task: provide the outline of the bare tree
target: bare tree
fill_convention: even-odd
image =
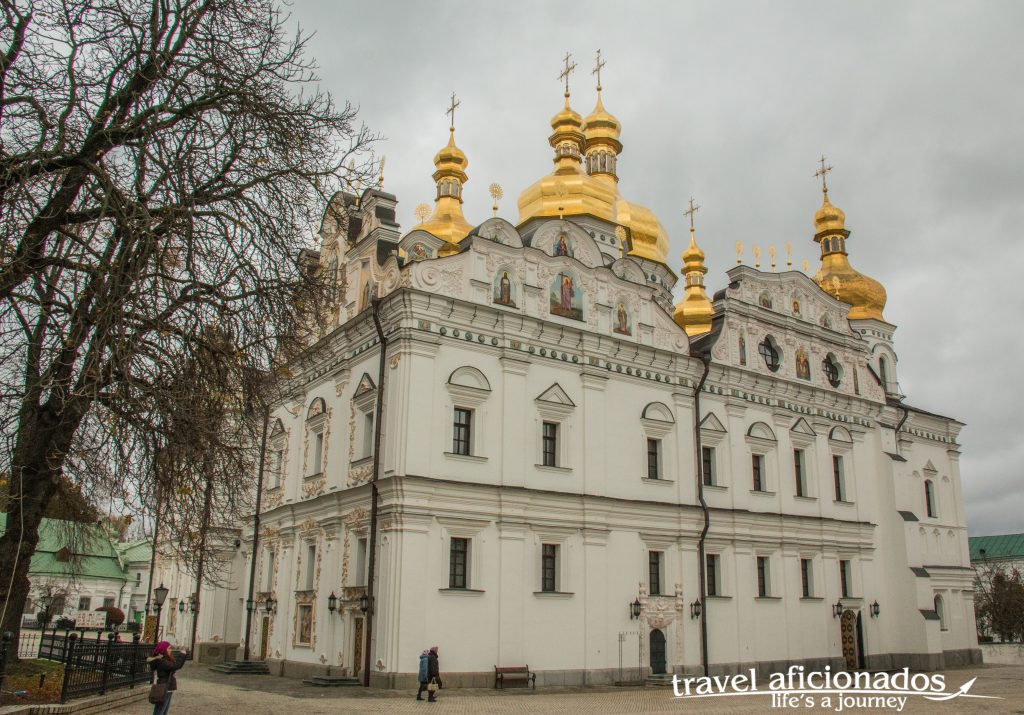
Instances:
[[[320,311],[326,293],[315,272],[301,269],[298,258],[309,245],[309,228],[342,180],[367,180],[373,160],[363,153],[374,137],[355,123],[355,110],[311,88],[315,68],[303,56],[305,37],[286,35],[286,20],[271,0],[0,0],[0,335],[0,431],[7,441],[0,450],[0,472],[8,473],[8,528],[0,538],[0,587],[5,595],[0,627],[16,632],[28,589],[27,573],[43,514],[66,478],[88,494],[116,492],[129,499],[148,490],[146,478],[161,453],[178,453],[191,398],[180,377],[191,364],[230,380],[220,391],[244,405],[257,378]],[[179,479],[185,470],[172,469],[167,479]],[[354,156],[362,168],[344,169]]]
[[[1024,580],[1018,568],[1003,562],[983,558],[975,564],[975,611],[979,637],[988,637],[994,634],[1005,642],[1024,640]]]

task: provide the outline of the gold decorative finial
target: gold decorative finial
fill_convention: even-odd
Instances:
[[[815,172],[815,177],[821,176],[822,182],[822,189],[825,196],[827,199],[828,189],[826,179],[826,174],[834,168],[830,165],[826,167],[826,159],[824,155],[821,155],[820,162],[821,168]]]
[[[742,256],[744,247],[742,241],[736,241],[735,245],[737,256],[737,265],[742,264]]]
[[[450,131],[454,132],[454,123],[455,111],[458,106],[460,106],[461,102],[456,100],[456,94],[453,92],[451,96],[451,102],[450,107],[446,110],[446,114],[450,115]]]
[[[564,95],[567,101],[570,95],[569,88],[569,75],[574,71],[577,66],[575,62],[571,62],[571,53],[567,52],[564,61],[564,68],[558,77],[560,81],[564,79],[565,85],[565,91]]]
[[[790,241],[786,241],[785,248],[787,256],[787,270],[790,270],[792,266],[792,245]]]
[[[498,206],[498,202],[503,196],[503,191],[501,186],[497,183],[492,183],[489,187],[489,192],[493,200],[492,210],[495,217],[497,216]]]
[[[684,215],[688,215],[690,222],[690,231],[692,235],[694,232],[694,218],[695,214],[701,207],[695,204],[694,199],[691,197],[689,200],[689,207],[685,212],[684,210]]]
[[[414,212],[418,219],[420,223],[424,223],[431,214],[431,209],[429,205],[425,203],[419,203],[415,208]]]
[[[625,256],[625,244],[627,236],[626,230],[622,225],[617,225],[614,232],[615,236],[619,243],[620,251],[620,258]]]
[[[775,246],[769,246],[768,251],[771,261],[771,269],[774,273],[776,266],[776,258],[777,252]]]
[[[753,252],[755,257],[755,268],[760,269],[760,264],[761,248],[755,245],[753,248]]]
[[[810,265],[808,260],[804,258],[801,262],[801,266],[804,273],[808,273]]]
[[[598,48],[596,55],[596,63],[592,74],[596,75],[597,81],[597,92],[600,93],[602,89],[600,74],[601,69],[606,65],[606,62],[602,61],[601,56],[601,50]]]
[[[384,171],[386,159],[386,156],[382,156],[382,157],[379,163],[379,173],[377,185],[379,190],[381,190],[383,185],[384,179]]]
[[[831,281],[831,286],[833,290],[836,299],[839,299],[841,283],[840,279],[836,276],[832,276]]]

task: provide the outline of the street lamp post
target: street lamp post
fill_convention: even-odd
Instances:
[[[153,591],[154,595],[156,614],[156,620],[154,632],[154,639],[159,641],[160,631],[160,626],[161,612],[169,591],[162,583]]]

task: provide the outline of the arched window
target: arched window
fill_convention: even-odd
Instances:
[[[931,479],[924,481],[924,486],[927,516],[934,519],[937,515],[935,502],[934,483]]]
[[[889,383],[888,378],[888,368],[886,356],[881,356],[879,359],[879,377],[884,390],[888,393],[888,387]]]
[[[780,351],[776,342],[771,336],[766,336],[763,341],[759,344],[758,349],[760,354],[764,360],[767,367],[773,372],[777,371],[781,363],[781,358]]]
[[[940,625],[940,629],[944,631],[948,630],[948,622],[944,607],[944,600],[940,594],[936,594],[934,598],[934,609],[939,619]]]

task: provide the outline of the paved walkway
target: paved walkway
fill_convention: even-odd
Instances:
[[[493,714],[498,715],[532,713],[555,715],[641,713],[651,714],[688,713],[772,713],[772,697],[765,695],[692,700],[675,699],[669,688],[544,688],[534,691],[516,689],[502,692],[472,689],[441,691],[438,704],[414,701],[414,691],[383,691],[358,688],[315,688],[294,680],[269,676],[234,676],[212,673],[202,666],[189,666],[179,674],[179,691],[173,696],[171,715],[283,715],[294,712],[303,715],[329,715],[375,713]],[[948,692],[957,689],[970,678],[978,677],[970,690],[971,694],[997,696],[1003,699],[957,699],[946,702],[931,702],[919,697],[909,699],[901,712],[940,715],[948,713],[1024,713],[1024,666],[985,666],[944,671]],[[109,712],[113,715],[144,715],[151,712],[152,706],[142,703]],[[776,712],[837,712],[835,705],[829,710],[818,708],[780,709]],[[844,709],[840,712],[897,712],[893,709]]]

